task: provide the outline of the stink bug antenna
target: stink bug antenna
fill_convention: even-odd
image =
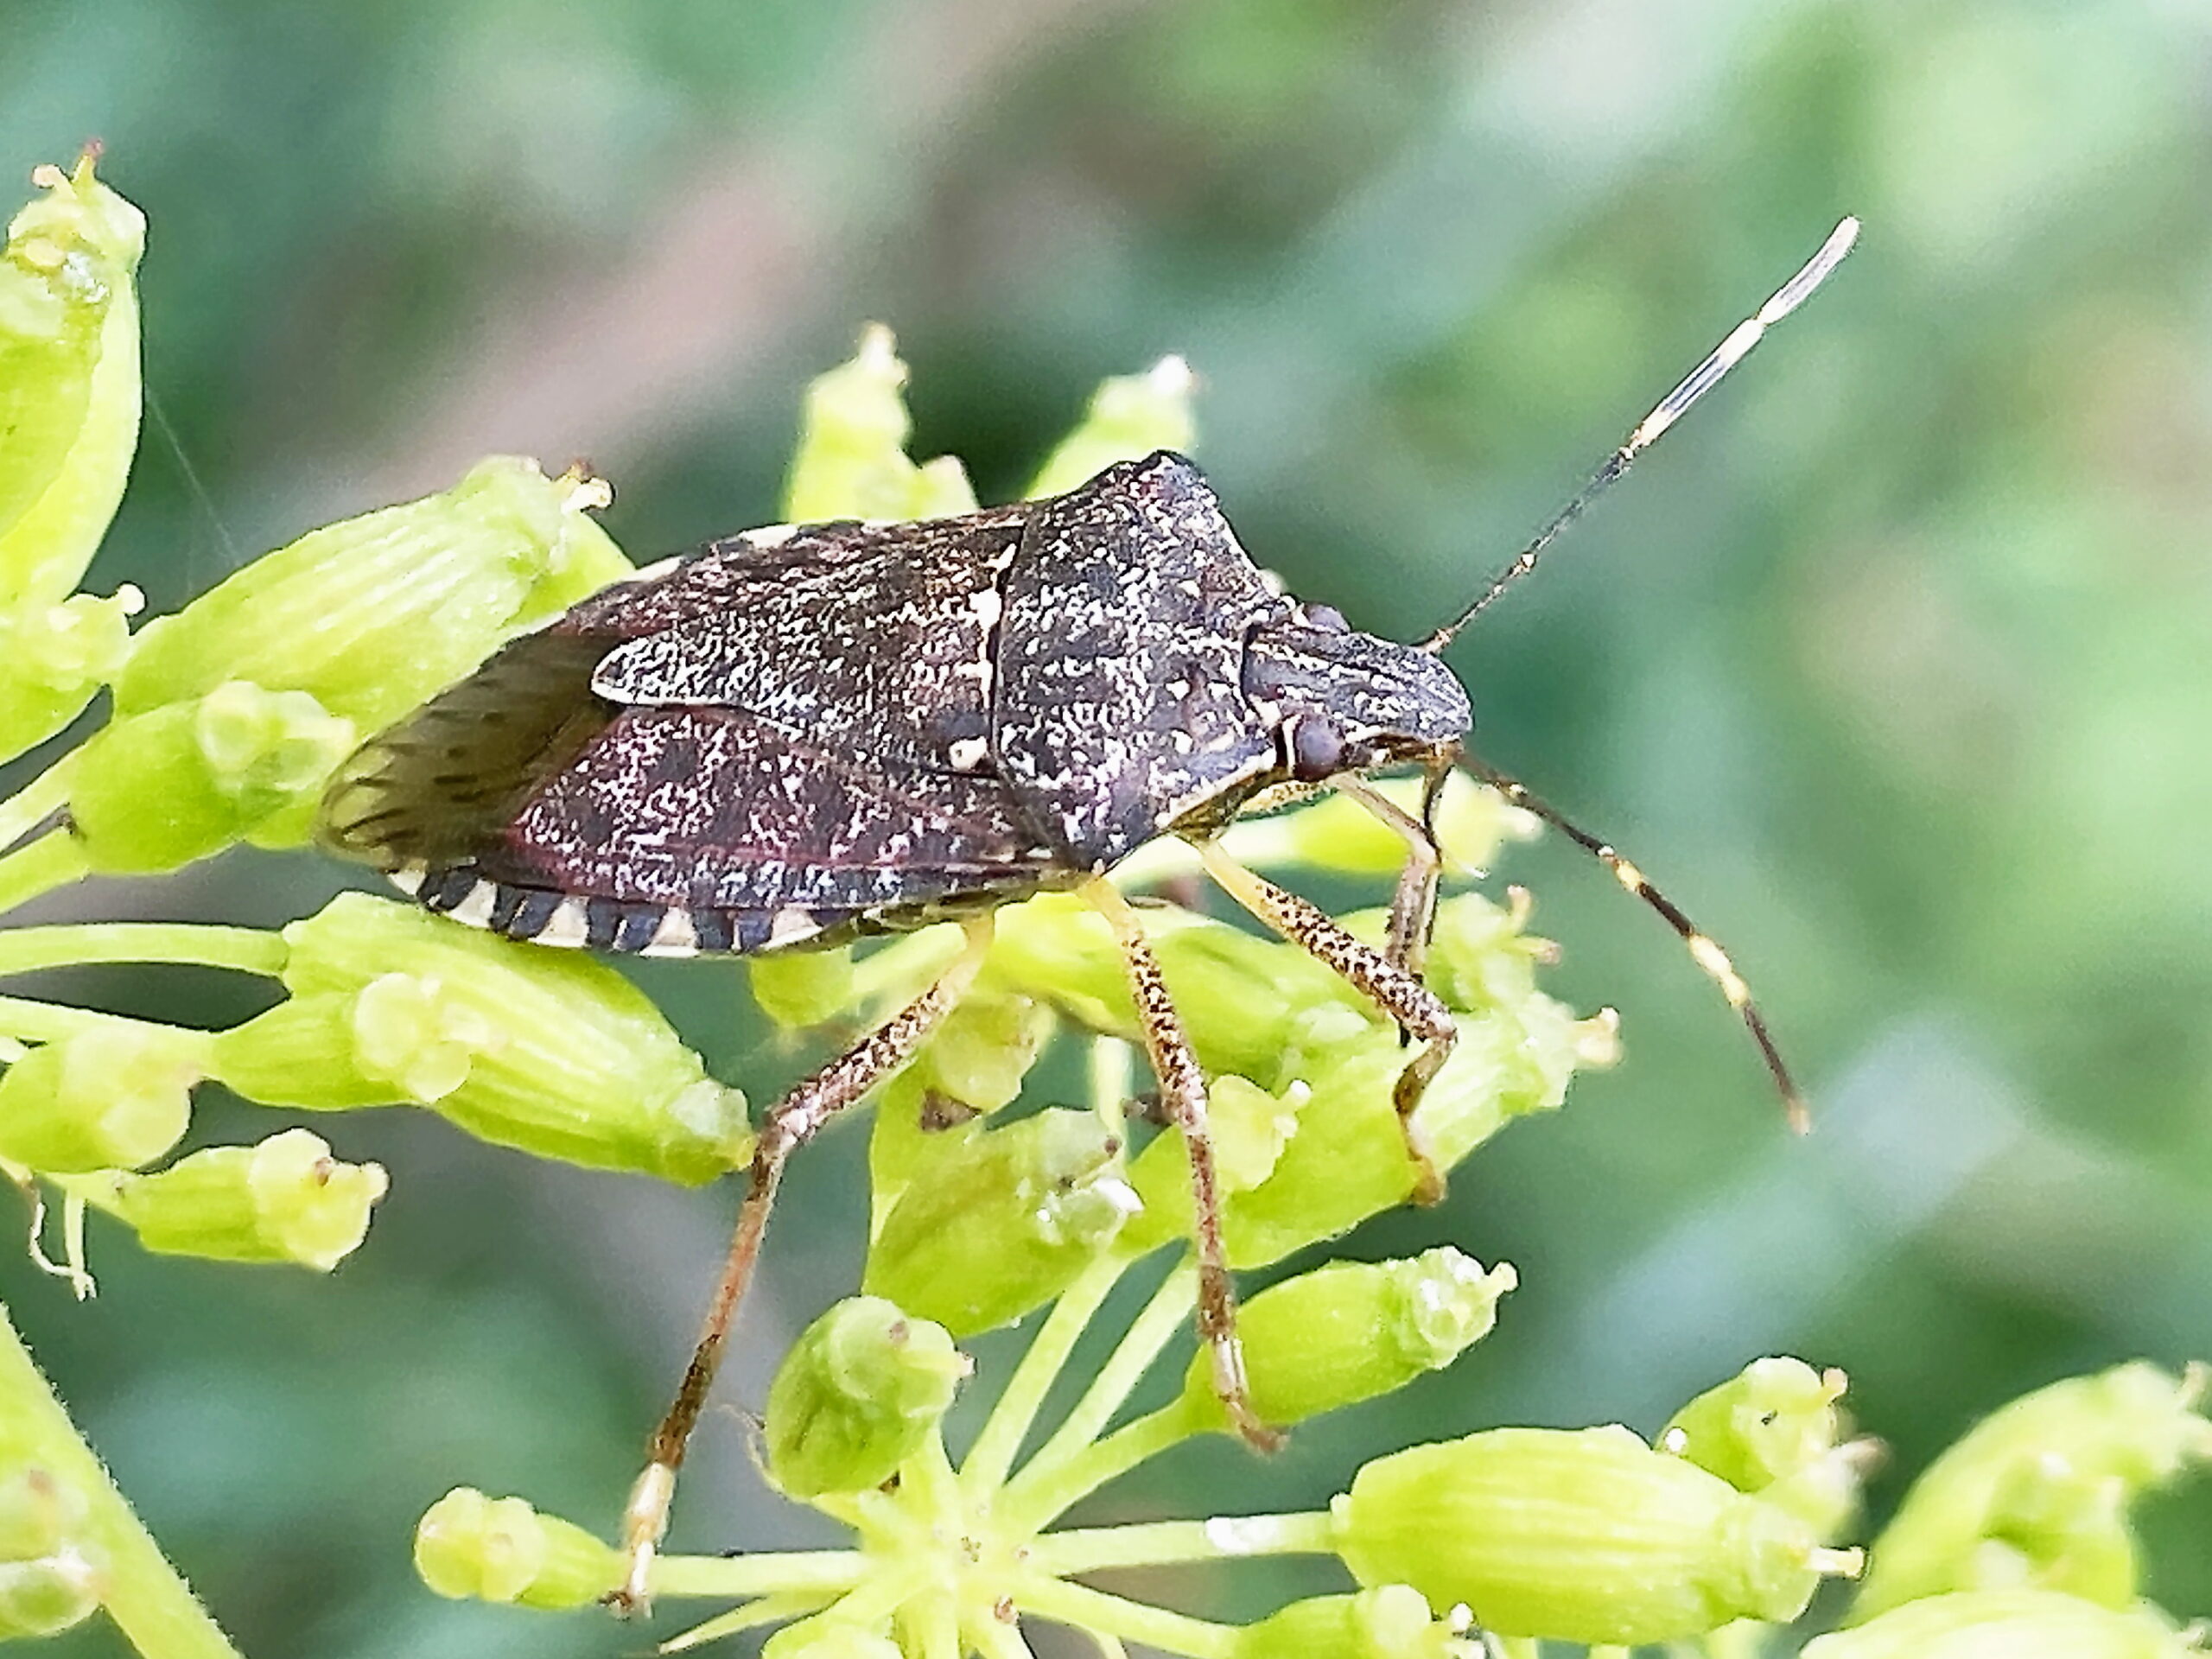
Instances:
[[[1814,257],[1747,319],[1738,325],[1637,425],[1619,448],[1525,548],[1492,578],[1484,589],[1459,616],[1419,643],[1418,650],[1437,653],[1510,585],[1534,569],[1547,547],[1629,468],[1636,456],[1656,441],[1754,348],[1769,328],[1795,310],[1823,283],[1852,249],[1859,231],[1859,219],[1847,216],[1837,226]]]
[[[1791,1128],[1801,1134],[1810,1129],[1809,1111],[1746,984],[1725,950],[1646,879],[1639,868],[1605,841],[1579,826],[1510,777],[1464,753],[1459,761],[1469,772],[1500,792],[1509,801],[1563,833],[1580,848],[1605,865],[1624,889],[1655,910],[1678,935],[1700,969],[1715,982],[1732,1007],[1738,1011],[1757,1046],[1782,1100]]]

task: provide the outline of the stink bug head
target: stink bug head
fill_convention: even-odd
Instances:
[[[1320,607],[1303,607],[1295,620],[1257,632],[1247,646],[1243,678],[1246,696],[1278,721],[1280,755],[1286,781],[1313,783],[1409,763],[1427,766],[1454,751],[1472,726],[1469,699],[1459,682],[1433,654],[1349,629],[1337,612]]]

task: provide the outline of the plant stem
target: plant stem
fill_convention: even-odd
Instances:
[[[1334,1554],[1336,1543],[1335,1522],[1326,1510],[1288,1514],[1137,1524],[1067,1530],[1042,1535],[1031,1542],[1025,1564],[1038,1573],[1062,1577],[1110,1568],[1184,1564],[1290,1554]]]
[[[236,1650],[160,1551],[77,1431],[0,1309],[0,1463],[41,1468],[76,1493],[86,1505],[82,1530],[106,1565],[105,1611],[144,1659],[239,1659]]]
[[[1166,1344],[1184,1325],[1196,1300],[1197,1268],[1185,1262],[1169,1274],[1128,1328],[1121,1343],[1065,1421],[1027,1466],[1014,1490],[1032,1478],[1045,1479],[1089,1446],[1142,1378]]]
[[[0,857],[0,914],[89,874],[90,863],[79,841],[67,832],[46,833],[12,853]]]
[[[0,976],[61,966],[124,962],[201,966],[273,977],[282,973],[289,949],[279,934],[251,928],[177,923],[129,923],[110,922],[34,926],[0,931]]]
[[[826,1598],[848,1592],[870,1576],[874,1564],[858,1550],[765,1552],[734,1557],[668,1555],[655,1559],[651,1586],[657,1596],[724,1599],[805,1593]]]
[[[1009,1528],[1022,1532],[1038,1530],[1093,1491],[1143,1462],[1188,1438],[1195,1432],[1190,1410],[1179,1397],[1176,1402],[1122,1427],[1056,1465],[1039,1469],[1034,1463],[1014,1484],[1004,1502]]]
[[[760,1598],[704,1622],[664,1641],[653,1651],[658,1655],[684,1651],[730,1635],[772,1624],[779,1624],[811,1615],[826,1605],[830,1598],[822,1594],[799,1592]]]
[[[177,1028],[102,1012],[23,998],[0,996],[0,1030],[11,1037],[43,1044],[83,1033],[115,1033],[127,1028],[174,1032]]]
[[[1228,1659],[1239,1633],[1230,1627],[1132,1601],[1085,1586],[1040,1576],[1023,1580],[1014,1594],[1021,1611],[1081,1630],[1131,1641],[1192,1659]]]
[[[1089,1324],[1120,1276],[1124,1262],[1110,1255],[1091,1263],[1058,1298],[992,1410],[963,1465],[962,1480],[970,1497],[977,1499],[1000,1487],[1049,1391]]]

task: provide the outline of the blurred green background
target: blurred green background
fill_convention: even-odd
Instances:
[[[1894,1447],[1877,1504],[1976,1416],[2026,1387],[2127,1357],[2212,1357],[2212,8],[2166,3],[1678,0],[1465,6],[1430,0],[934,0],[611,7],[462,0],[359,6],[14,0],[0,15],[0,169],[16,180],[100,137],[110,180],[148,210],[147,372],[159,411],[95,585],[137,581],[163,609],[315,523],[444,485],[486,451],[590,457],[620,490],[607,524],[640,559],[772,517],[802,383],[880,317],[913,363],[918,452],[964,454],[987,500],[1014,488],[1099,378],[1179,350],[1205,377],[1200,453],[1255,556],[1373,631],[1409,638],[1448,613],[1688,366],[1851,211],[1867,230],[1842,275],[1454,649],[1488,756],[1617,841],[1738,955],[1815,1099],[1821,1132],[1791,1142],[1743,1034],[1668,934],[1570,850],[1548,842],[1506,861],[1567,951],[1554,988],[1624,1011],[1628,1060],[1470,1164],[1442,1213],[1387,1219],[1351,1244],[1368,1255],[1448,1238],[1522,1271],[1497,1335],[1452,1373],[1300,1436],[1272,1465],[1208,1447],[1109,1492],[1094,1516],[1309,1505],[1376,1448],[1501,1421],[1657,1425],[1688,1395],[1769,1351],[1847,1367],[1862,1423]],[[696,1320],[734,1198],[548,1167],[395,1112],[317,1122],[345,1155],[385,1160],[395,1184],[365,1249],[333,1280],[161,1261],[96,1228],[100,1299],[85,1308],[0,1251],[0,1288],[128,1491],[250,1653],[406,1659],[634,1651],[634,1630],[435,1601],[407,1569],[412,1519],[459,1481],[608,1524]],[[758,1405],[777,1337],[852,1281],[861,1136],[842,1133],[803,1161],[725,1400]],[[287,919],[346,879],[314,856],[258,856],[61,895],[37,914]],[[722,1073],[766,1098],[807,1061],[760,1032],[734,969],[703,964],[647,976]],[[753,1480],[737,1421],[720,1416],[687,1484],[676,1541],[707,1549],[816,1537]],[[2152,1592],[2179,1614],[2212,1613],[2212,1482],[2152,1506]],[[70,995],[201,1020],[245,1011],[234,985],[105,973],[57,984]],[[1299,1568],[1158,1590],[1245,1610],[1314,1578]],[[202,1131],[237,1139],[270,1121],[215,1103]]]

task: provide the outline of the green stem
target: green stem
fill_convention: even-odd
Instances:
[[[968,1622],[960,1632],[982,1659],[1034,1659],[1033,1653],[1015,1626],[1001,1621],[994,1613],[986,1612],[982,1618]]]
[[[969,1494],[977,1500],[1001,1486],[1045,1399],[1083,1333],[1118,1279],[1125,1263],[1110,1255],[1091,1263],[1058,1300],[992,1410],[963,1465],[962,1480]]]
[[[128,962],[202,966],[270,977],[282,974],[289,950],[279,934],[250,928],[176,923],[110,923],[33,926],[0,931],[0,976],[61,966]]]
[[[1059,1578],[1111,1568],[1217,1561],[1278,1554],[1335,1554],[1335,1522],[1327,1510],[1287,1514],[1134,1524],[1062,1531],[1041,1535],[1030,1544],[1024,1564],[1033,1572]]]
[[[3,913],[44,893],[73,882],[89,873],[89,861],[79,841],[67,832],[48,833],[0,859],[0,913]]]
[[[685,1651],[725,1637],[769,1625],[784,1624],[818,1612],[830,1599],[823,1594],[798,1593],[761,1598],[715,1617],[665,1640],[652,1650],[658,1655]]]
[[[1181,1398],[1116,1430],[1055,1465],[1039,1469],[1035,1464],[1014,1482],[1003,1503],[1009,1529],[1022,1533],[1037,1531],[1093,1491],[1198,1432],[1187,1403]]]
[[[948,1592],[937,1592],[919,1597],[899,1615],[900,1626],[922,1659],[963,1659],[956,1599]]]
[[[734,1557],[677,1555],[659,1556],[652,1566],[652,1588],[658,1596],[728,1599],[806,1593],[826,1597],[846,1593],[872,1574],[874,1564],[858,1550],[797,1552],[765,1552]]]
[[[1195,1301],[1198,1274],[1195,1266],[1183,1262],[1168,1274],[1132,1324],[1110,1357],[1061,1426],[1027,1465],[1016,1489],[1033,1478],[1046,1479],[1090,1445],[1188,1318]]]
[[[239,1659],[236,1650],[160,1551],[73,1424],[0,1309],[0,1459],[11,1465],[41,1467],[77,1494],[86,1506],[82,1532],[107,1564],[105,1605],[109,1617],[145,1659]]]
[[[67,756],[46,769],[16,794],[0,801],[0,849],[8,848],[67,803],[74,756]]]
[[[1082,1586],[1041,1576],[1024,1579],[1014,1596],[1021,1611],[1078,1630],[1135,1642],[1192,1659],[1230,1659],[1240,1633],[1234,1628],[1133,1601]]]
[[[0,996],[0,1031],[13,1038],[46,1044],[83,1033],[115,1033],[127,1028],[174,1032],[175,1027],[98,1011],[22,998]]]

